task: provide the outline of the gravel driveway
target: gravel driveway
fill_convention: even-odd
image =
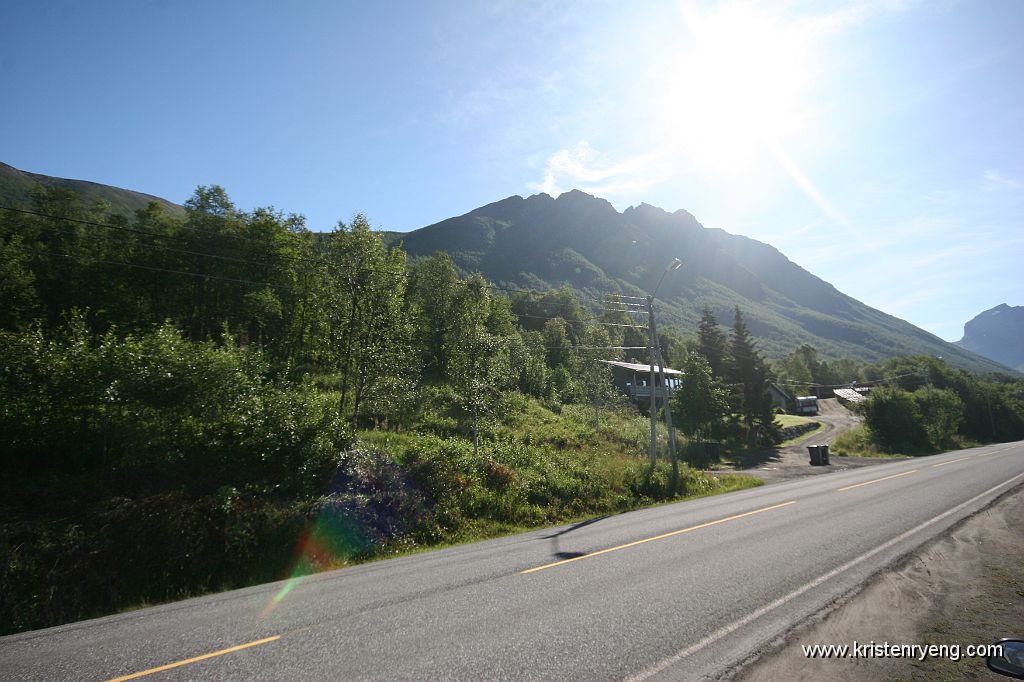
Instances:
[[[862,419],[839,403],[836,398],[818,400],[819,414],[812,418],[824,424],[826,429],[802,438],[795,444],[772,450],[746,454],[730,459],[735,471],[753,475],[768,483],[777,482],[810,475],[817,475],[889,462],[893,459],[883,459],[852,457],[839,457],[830,454],[830,464],[826,466],[810,466],[807,446],[830,443],[833,438],[859,424]]]

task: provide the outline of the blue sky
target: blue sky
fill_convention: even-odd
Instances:
[[[306,215],[311,229],[326,229],[362,210],[379,229],[412,230],[510,195],[581,189],[608,199],[619,209],[645,202],[670,210],[685,208],[704,224],[765,241],[847,294],[954,341],[972,316],[999,303],[1024,305],[1024,2],[795,2],[711,3],[674,1],[558,3],[445,1],[396,3],[303,2],[37,1],[0,7],[0,160],[31,172],[98,181],[184,201],[197,184],[221,184],[244,210],[267,205]]]

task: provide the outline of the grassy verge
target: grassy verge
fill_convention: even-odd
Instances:
[[[783,429],[811,423],[816,423],[816,421],[812,419],[798,415],[784,414],[780,414],[775,417],[775,422]]]
[[[333,449],[331,469],[309,493],[284,492],[275,486],[227,485],[211,490],[135,491],[133,497],[101,495],[77,506],[75,514],[51,514],[45,517],[8,514],[0,525],[0,581],[6,588],[0,596],[0,635],[52,625],[377,560],[757,486],[761,481],[745,475],[716,475],[681,464],[679,485],[673,487],[664,430],[658,434],[659,463],[652,471],[647,463],[648,421],[629,408],[595,411],[590,406],[545,404],[514,395],[515,403],[484,426],[479,452],[459,427],[455,414],[438,399],[414,430],[359,430],[354,444]],[[20,499],[48,499],[41,485],[38,494],[19,489]],[[14,482],[0,483],[0,493],[13,498]]]
[[[852,429],[840,434],[833,439],[830,445],[830,453],[838,456],[876,458],[907,458],[915,455],[903,453],[893,453],[880,450],[872,440],[870,432],[864,425],[860,424]]]
[[[467,438],[423,432],[360,431],[359,441],[409,473],[432,509],[436,530],[428,546],[485,539],[547,525],[569,523],[604,514],[615,514],[646,506],[717,494],[759,485],[758,479],[746,476],[716,476],[681,464],[678,488],[672,487],[665,432],[658,433],[659,465],[651,472],[646,460],[650,423],[630,408],[595,411],[592,407],[577,405],[550,406],[526,399],[486,428],[478,453]]]
[[[534,530],[577,523],[636,510],[667,505],[761,486],[765,483],[756,477],[745,474],[706,474],[702,472],[695,472],[715,481],[702,490],[657,501],[649,499],[625,506],[614,512],[601,514],[587,513],[574,516],[567,516],[538,525],[518,525],[482,520],[471,522],[456,535],[429,545],[400,545],[382,548],[380,552],[361,559],[349,560],[320,570],[328,570],[356,564],[421,553],[513,535]]]
[[[816,434],[822,432],[826,427],[826,425],[822,423],[809,420],[818,425],[812,430],[786,440],[779,444],[777,447],[784,447],[797,444],[807,440]]]
[[[957,436],[944,448],[931,451],[922,451],[910,453],[890,452],[880,449],[872,440],[870,432],[865,425],[861,424],[852,429],[841,434],[832,441],[830,448],[831,453],[839,456],[877,458],[890,458],[895,459],[927,456],[955,450],[977,447],[985,444]]]

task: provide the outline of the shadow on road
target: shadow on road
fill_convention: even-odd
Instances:
[[[552,556],[560,560],[576,558],[583,556],[588,552],[569,552],[560,550],[559,539],[561,536],[603,520],[609,518],[609,514],[585,520],[572,525],[556,533],[544,537],[544,539],[551,539],[553,547],[552,550]]]
[[[609,515],[605,515],[585,520],[572,525],[561,531],[547,536],[543,536],[543,539],[550,539],[559,537],[560,536],[574,531],[578,529],[598,522],[605,519],[609,518]]]

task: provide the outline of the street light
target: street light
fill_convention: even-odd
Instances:
[[[677,270],[682,267],[683,264],[681,260],[677,258],[673,258],[673,259],[664,270],[651,296],[652,300],[654,298],[665,276],[668,272]]]
[[[659,366],[663,387],[666,392],[665,408],[670,450],[672,458],[673,476],[673,485],[678,479],[678,465],[676,455],[675,441],[671,418],[671,410],[668,398],[669,394],[664,372],[664,362],[657,345],[657,335],[653,304],[656,294],[668,272],[678,270],[683,264],[679,258],[673,258],[671,262],[666,266],[652,294],[647,297],[647,303],[649,319],[649,347],[650,387],[651,393],[649,405],[650,419],[650,443],[649,454],[652,471],[656,463],[656,393],[655,370],[655,357],[657,353]]]

